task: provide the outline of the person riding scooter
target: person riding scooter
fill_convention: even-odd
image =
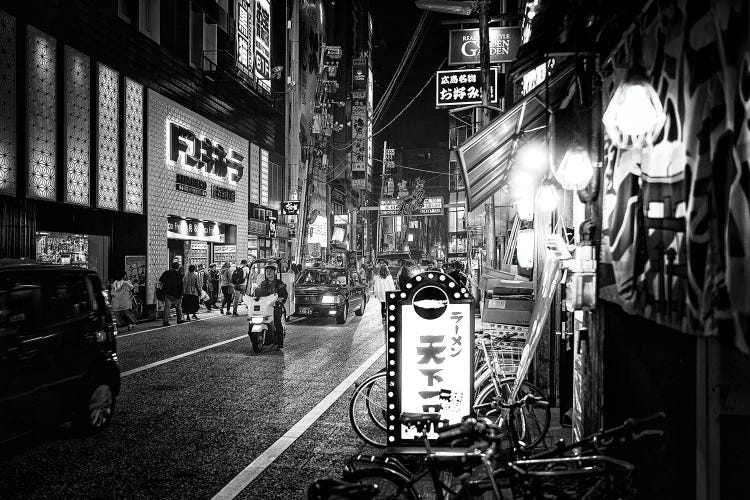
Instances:
[[[265,297],[275,294],[278,296],[276,305],[274,308],[274,328],[277,333],[278,343],[278,349],[283,347],[284,332],[281,322],[282,309],[281,305],[287,301],[288,297],[288,292],[285,284],[276,278],[276,268],[272,265],[267,265],[264,270],[264,278],[256,288],[252,295],[256,298]]]

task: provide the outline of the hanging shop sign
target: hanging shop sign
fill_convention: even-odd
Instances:
[[[168,122],[167,145],[168,160],[174,164],[178,164],[184,169],[201,173],[206,176],[219,180],[225,180],[233,184],[238,183],[243,176],[244,170],[242,163],[244,156],[236,151],[228,150],[220,144],[208,138],[200,138],[192,131],[173,122]]]
[[[336,225],[345,225],[349,223],[349,215],[347,214],[334,214],[333,217],[333,224]]]
[[[339,60],[342,56],[342,46],[331,46],[325,45],[325,57],[332,60]]]
[[[420,215],[424,216],[431,215],[443,215],[443,201],[442,197],[428,197],[423,200],[421,206],[411,207],[411,211],[408,215]],[[388,216],[401,215],[405,215],[405,204],[411,203],[409,199],[405,200],[395,198],[391,199],[380,199],[379,213],[381,217]]]
[[[282,201],[281,206],[281,215],[298,215],[300,208],[300,201],[296,200],[289,201]]]
[[[442,426],[460,423],[464,417],[471,415],[474,389],[473,337],[474,323],[473,300],[468,291],[445,274],[438,272],[425,272],[410,279],[403,291],[387,292],[386,297],[387,312],[386,325],[388,338],[387,361],[387,386],[395,388],[387,394],[387,422],[399,422],[401,413],[439,413]],[[415,446],[421,441],[420,433],[413,427],[397,424],[388,428],[388,445],[392,447]],[[438,440],[434,427],[428,435],[431,440]]]
[[[308,243],[307,245],[308,255],[309,257],[314,258],[321,258],[321,247],[319,243]]]
[[[367,91],[367,80],[368,71],[366,58],[354,58],[352,61],[352,87],[353,91],[358,91],[360,90]]]
[[[236,199],[236,191],[231,189],[226,188],[214,185],[212,186],[211,195],[212,198],[226,201],[234,203]]]
[[[481,69],[463,69],[461,70],[445,70],[436,72],[436,107],[462,106],[472,104],[482,104],[481,85]],[[490,103],[498,103],[498,74],[496,68],[491,68],[491,90]]]
[[[277,217],[273,216],[269,216],[268,219],[268,237],[271,238],[276,238],[277,234]]]
[[[167,219],[167,237],[175,239],[209,241],[220,243],[225,243],[225,229],[224,224],[196,219],[186,218],[175,216],[169,216]]]
[[[366,179],[362,178],[358,179],[352,179],[352,188],[355,189],[362,190],[366,189]]]
[[[183,174],[176,174],[176,190],[200,196],[207,197],[207,182],[203,180],[194,178]]]
[[[448,66],[469,65],[480,65],[479,33],[478,29],[449,30],[449,47]],[[521,42],[521,27],[489,27],[490,64],[495,64],[511,62],[516,59]]]
[[[255,0],[255,43],[254,47],[255,67],[255,76],[258,80],[258,84],[270,90],[270,79],[271,73],[270,69],[271,53],[271,8],[268,0]]]

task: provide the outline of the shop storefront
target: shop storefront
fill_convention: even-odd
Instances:
[[[157,279],[170,264],[176,261],[184,266],[237,261],[246,258],[245,252],[237,250],[247,248],[248,225],[247,221],[248,187],[246,172],[249,147],[248,141],[149,89],[148,96],[148,176],[149,180],[148,203],[148,302],[153,301],[153,291]]]
[[[248,222],[248,258],[251,259],[269,257],[273,255],[272,241],[268,236],[268,224],[265,220],[250,219]]]

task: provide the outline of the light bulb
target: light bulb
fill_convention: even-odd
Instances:
[[[567,151],[555,174],[556,177],[564,189],[570,190],[579,189],[584,189],[591,179],[594,173],[594,168],[592,164],[587,150],[579,146],[574,146]]]
[[[533,220],[534,216],[534,201],[533,196],[527,196],[520,199],[516,202],[517,208],[517,214],[520,220]]]
[[[559,196],[557,188],[552,184],[546,181],[539,189],[536,196],[538,208],[542,211],[547,212],[551,212],[557,209],[559,201]]]
[[[521,147],[518,152],[517,163],[521,168],[537,174],[544,172],[547,164],[547,151],[545,146],[537,142],[530,142]]]
[[[621,85],[617,88],[612,97],[603,116],[602,121],[609,137],[619,148],[640,147],[653,144],[653,140],[659,133],[665,124],[666,116],[659,97],[651,83],[642,75],[642,70],[635,69]]]

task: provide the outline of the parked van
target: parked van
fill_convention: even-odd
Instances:
[[[120,374],[116,351],[116,326],[102,293],[102,283],[95,272],[77,267],[28,263],[21,261],[0,261],[0,442],[4,442],[42,427],[55,425],[71,420],[84,432],[97,432],[109,424],[114,414],[115,402],[120,390]]]

